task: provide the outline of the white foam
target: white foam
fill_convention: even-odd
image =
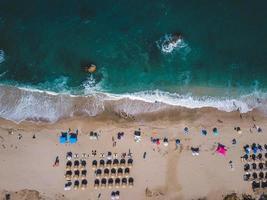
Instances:
[[[124,95],[108,94],[112,97],[118,99],[128,98],[134,100],[138,100],[147,102],[152,103],[158,102],[170,105],[184,107],[194,109],[194,108],[211,107],[219,109],[219,110],[229,112],[238,110],[242,113],[246,113],[259,106],[260,106],[260,103],[256,101],[255,94],[251,94],[241,97],[237,99],[231,98],[220,98],[204,96],[205,97],[194,97],[189,94],[187,95],[182,95],[175,93],[164,92],[159,90],[153,91],[146,91],[134,93],[122,94]]]
[[[157,45],[160,50],[164,53],[172,53],[174,50],[185,49],[189,50],[188,44],[183,40],[185,39],[180,38],[176,40],[173,40],[173,36],[170,34],[165,34],[164,36],[157,41],[156,42]],[[187,53],[189,53],[188,51]]]
[[[159,90],[138,92],[125,94],[115,94],[99,92],[93,92],[87,95],[73,95],[56,93],[33,89],[25,88],[21,89],[13,87],[0,86],[0,117],[18,122],[29,119],[42,120],[53,122],[64,117],[70,117],[77,113],[85,113],[89,116],[94,116],[100,114],[107,108],[111,112],[124,112],[133,115],[158,111],[171,106],[179,106],[194,109],[192,108],[212,107],[220,110],[229,112],[238,110],[243,113],[250,111],[254,108],[266,109],[267,100],[267,94],[260,92],[249,94],[236,99],[232,98],[200,97],[194,97],[190,94],[186,95],[181,95],[176,93],[164,92]]]

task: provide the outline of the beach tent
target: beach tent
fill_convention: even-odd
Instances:
[[[59,136],[59,141],[62,145],[63,144],[67,143],[67,133],[66,132],[62,132],[60,138]]]
[[[218,144],[218,146],[216,150],[217,153],[224,156],[226,155],[227,150],[225,146],[221,144]]]
[[[77,134],[71,134],[69,138],[69,140],[70,144],[73,144],[77,142]]]

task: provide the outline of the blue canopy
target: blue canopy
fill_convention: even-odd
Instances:
[[[77,134],[71,134],[69,140],[70,144],[73,144],[77,142]]]
[[[68,143],[67,142],[67,135],[62,134],[59,138],[59,142],[62,144]]]

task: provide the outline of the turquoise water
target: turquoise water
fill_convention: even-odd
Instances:
[[[195,95],[206,95],[204,91],[200,92],[195,88],[218,88],[207,94],[211,96],[222,95],[241,95],[250,93],[256,90],[265,92],[267,87],[267,46],[266,1],[259,1],[255,2],[243,0],[218,2],[214,1],[187,1],[169,0],[145,1],[135,0],[97,1],[75,0],[53,1],[30,0],[26,2],[15,0],[0,0],[0,48],[4,51],[5,61],[0,64],[0,83],[20,86],[25,86],[58,92],[84,93],[84,91],[97,90],[118,94],[129,93],[151,90],[159,90],[184,94],[191,93]],[[156,42],[167,33],[181,32],[187,47],[175,50],[171,53],[165,54],[157,47]],[[83,71],[83,66],[91,63],[97,64],[97,73],[91,77]]]

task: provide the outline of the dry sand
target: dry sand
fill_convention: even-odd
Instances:
[[[60,200],[67,199],[97,199],[98,194],[101,193],[101,199],[110,199],[111,188],[94,190],[93,186],[94,178],[91,162],[94,158],[90,155],[87,160],[88,166],[88,189],[75,191],[64,191],[65,175],[66,152],[71,151],[80,155],[84,153],[91,154],[92,150],[97,150],[97,160],[100,153],[110,151],[120,154],[132,150],[134,162],[131,174],[135,181],[134,188],[119,188],[122,200],[165,199],[171,200],[182,199],[194,199],[206,197],[213,200],[222,199],[225,194],[233,192],[253,194],[250,183],[243,181],[243,165],[239,157],[243,154],[243,145],[254,143],[267,143],[267,118],[255,111],[240,116],[237,112],[228,113],[210,109],[197,109],[191,110],[179,109],[174,111],[167,111],[148,115],[136,116],[134,120],[122,119],[116,116],[106,114],[100,117],[90,118],[76,118],[62,120],[54,124],[26,122],[18,124],[4,120],[0,120],[0,186],[1,194],[0,199],[4,199],[5,194],[9,193],[12,199],[56,199]],[[69,129],[79,129],[79,142],[73,145],[68,144],[64,145],[58,143],[60,132]],[[169,138],[169,146],[165,147],[162,143],[158,146],[150,142],[150,136]],[[224,157],[214,153],[218,141],[228,147],[228,154]],[[117,146],[112,148],[112,136],[116,138],[116,134],[122,131],[126,134],[122,140],[117,140]],[[139,128],[142,132],[142,141],[138,143],[134,142],[133,132]],[[100,133],[99,140],[89,140],[89,131],[96,131]],[[192,156],[190,146],[200,146],[200,156]],[[263,128],[263,133],[256,133],[255,128],[251,134],[249,129],[253,127],[253,123]],[[181,147],[175,150],[175,138],[181,139]],[[52,167],[57,155],[60,159],[59,167]],[[212,133],[212,127],[217,127],[220,134],[216,137]],[[200,135],[201,127],[208,130],[208,136]],[[238,134],[234,129],[235,126],[240,126],[243,134]],[[186,125],[189,129],[189,134],[185,135],[182,130]],[[234,137],[238,141],[234,146],[231,142]],[[235,168],[232,170],[229,165],[231,159]],[[143,159],[143,152],[147,152],[146,159]],[[35,133],[36,139],[32,138]],[[18,139],[20,133],[22,138]]]

